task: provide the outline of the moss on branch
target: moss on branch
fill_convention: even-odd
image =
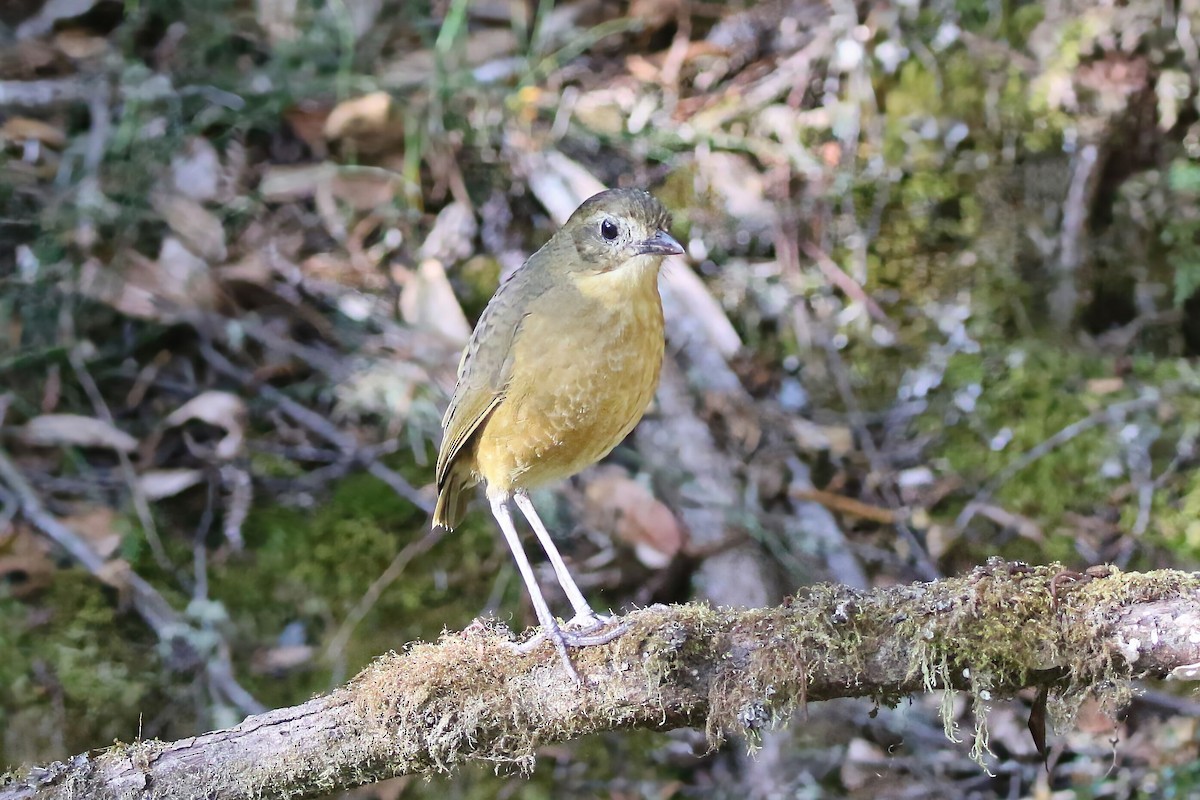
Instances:
[[[483,621],[432,644],[419,643],[380,658],[343,688],[302,705],[252,717],[234,728],[172,743],[141,742],[27,771],[0,786],[0,798],[209,796],[215,798],[311,796],[400,774],[448,770],[468,760],[515,763],[529,769],[540,746],[606,730],[703,726],[716,745],[729,735],[751,736],[803,703],[854,695],[889,704],[917,691],[969,691],[981,716],[990,703],[1027,686],[1046,686],[1067,714],[1088,696],[1113,709],[1129,699],[1132,679],[1200,662],[1200,576],[1172,571],[1075,576],[1054,566],[1036,567],[996,562],[960,578],[861,592],[830,585],[814,587],[780,607],[749,610],[719,609],[700,604],[651,607],[625,616],[629,632],[609,645],[575,651],[576,666],[589,685],[572,684],[549,645],[524,655],[515,651],[511,633]]]

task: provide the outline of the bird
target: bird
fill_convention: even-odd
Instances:
[[[437,496],[432,525],[451,530],[461,523],[475,485],[484,483],[486,499],[509,547],[532,602],[542,632],[521,647],[532,649],[547,637],[559,653],[569,675],[579,681],[567,648],[608,643],[625,632],[625,627],[595,612],[582,594],[530,500],[530,491],[570,477],[603,458],[629,434],[645,413],[656,390],[665,349],[664,320],[657,279],[665,257],[685,252],[669,232],[672,216],[661,202],[642,189],[622,188],[605,190],[585,200],[547,242],[501,283],[476,324],[458,365],[456,384],[442,422],[443,436],[435,468]],[[512,505],[522,513],[545,552],[575,615],[560,626],[540,589],[513,522]]]

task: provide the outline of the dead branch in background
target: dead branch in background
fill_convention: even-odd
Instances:
[[[581,690],[561,669],[551,647],[520,656],[506,631],[484,624],[382,657],[343,688],[300,705],[250,717],[236,727],[174,742],[139,742],[29,770],[0,788],[0,800],[94,796],[153,798],[200,796],[223,800],[267,796],[311,796],[404,774],[446,771],[467,761],[508,762],[530,769],[538,747],[600,731],[701,726],[717,744],[728,734],[753,734],[804,702],[851,696],[895,702],[906,693],[952,688],[970,691],[981,719],[990,703],[1027,686],[1046,687],[1067,708],[1092,695],[1112,712],[1132,697],[1132,679],[1149,676],[1193,680],[1200,657],[1200,578],[1182,572],[1117,573],[1065,586],[1057,566],[1035,568],[996,562],[961,578],[866,592],[822,585],[780,607],[752,610],[714,609],[704,605],[656,606],[626,616],[629,633],[608,645],[580,650],[574,658],[589,685]]]

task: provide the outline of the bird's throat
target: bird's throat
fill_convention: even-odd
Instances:
[[[575,285],[580,294],[590,299],[599,301],[605,305],[626,304],[652,298],[657,303],[657,282],[662,262],[662,256],[649,255],[633,257],[616,269],[607,271],[580,275],[575,278]]]

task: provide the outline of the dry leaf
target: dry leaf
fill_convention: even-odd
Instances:
[[[630,86],[619,86],[593,90],[582,94],[572,109],[573,115],[585,127],[598,133],[613,135],[623,134],[630,109],[637,96]]]
[[[256,0],[255,5],[256,18],[259,25],[266,33],[269,40],[273,46],[294,41],[298,38],[299,32],[296,22],[298,6],[298,0]]]
[[[230,262],[215,268],[215,273],[219,278],[222,284],[237,282],[265,288],[270,286],[274,278],[274,272],[264,255],[258,251],[248,252],[243,258],[236,261]]]
[[[333,253],[317,253],[303,260],[300,266],[302,274],[307,278],[325,281],[346,288],[378,288],[369,284],[364,286],[360,273],[346,256]]]
[[[92,258],[84,262],[80,276],[79,291],[84,295],[109,305],[127,316],[169,322],[177,318],[179,310],[210,309],[216,306],[218,290],[207,263],[189,250],[173,236],[164,240],[157,262],[135,252],[126,253],[125,269],[118,271]]]
[[[453,342],[465,344],[470,336],[471,328],[448,280],[442,264],[436,260],[428,259],[423,261],[414,274],[410,276],[403,289],[400,300],[400,308],[403,320],[417,329],[438,333]]]
[[[276,674],[289,672],[310,662],[316,649],[309,645],[291,645],[271,648],[255,655],[251,667],[252,671],[256,674]]]
[[[795,417],[790,420],[791,432],[795,442],[801,450],[811,453],[818,453],[828,451],[833,458],[840,459],[852,452],[854,445],[854,433],[848,426],[822,425],[800,417]]]
[[[207,309],[215,305],[217,291],[206,261],[195,253],[176,238],[167,236],[163,241],[157,261],[157,272],[159,279],[157,294],[161,297],[173,301],[179,306],[186,309],[196,308]]]
[[[170,166],[170,185],[175,194],[196,202],[204,202],[216,199],[221,185],[221,165],[219,156],[216,150],[208,140],[201,137],[193,137],[187,144],[184,152],[172,158]]]
[[[158,299],[167,301],[171,310],[170,317],[174,317],[176,310],[188,311],[193,309],[208,310],[216,307],[219,291],[206,261],[191,250],[176,238],[168,236],[163,240],[156,262],[151,262],[155,273],[155,283],[142,284],[142,288],[150,290]],[[161,302],[155,302],[161,317],[167,307]]]
[[[165,427],[176,427],[192,420],[197,420],[226,430],[226,435],[217,443],[214,454],[220,460],[230,460],[241,452],[244,442],[244,428],[248,413],[244,402],[237,396],[226,392],[216,391],[207,391],[193,398],[168,416],[164,422]]]
[[[365,360],[351,371],[335,388],[336,403],[334,414],[338,419],[355,418],[367,414],[377,414],[387,419],[404,421],[408,417],[414,397],[419,388],[429,384],[430,377],[427,371],[414,362],[397,358]]]
[[[1120,377],[1101,378],[1091,379],[1086,382],[1086,388],[1087,392],[1094,395],[1103,396],[1118,392],[1125,388],[1125,381]]]
[[[203,479],[203,473],[197,469],[162,469],[148,471],[138,476],[138,487],[147,500],[154,501],[174,496],[200,483]]]
[[[115,529],[116,513],[108,507],[95,506],[63,518],[63,522],[85,540],[93,551],[103,559],[108,559],[116,552],[120,545],[122,536]]]
[[[449,70],[481,66],[489,62],[502,61],[513,54],[521,45],[511,25],[482,27],[472,32],[466,42],[447,53],[448,59],[443,61],[443,66]],[[435,72],[437,59],[431,50],[423,49],[406,53],[399,59],[377,70],[377,78],[381,84],[399,89],[426,84]],[[554,11],[544,21],[541,30],[545,33]],[[484,74],[476,74],[477,79],[487,79],[486,70],[481,70]]]
[[[12,117],[0,125],[0,141],[5,142],[23,143],[27,141],[36,141],[55,149],[62,149],[66,142],[66,136],[60,127],[42,121],[24,117]]]
[[[392,97],[389,93],[380,91],[340,102],[331,112],[325,122],[324,133],[329,142],[341,142],[344,148],[349,147],[360,155],[374,155],[402,150],[404,140],[403,117],[396,108]]]
[[[953,526],[932,524],[925,531],[926,548],[929,555],[935,562],[948,553],[951,549],[962,537]]]
[[[9,81],[29,81],[50,76],[62,70],[64,66],[59,52],[47,42],[35,39],[15,42],[15,45],[6,45],[0,53],[0,80]],[[12,5],[12,0],[8,0],[8,5]],[[37,0],[27,0],[32,3]]]
[[[123,594],[129,589],[129,580],[133,570],[126,559],[108,559],[95,574],[102,582]]]
[[[92,59],[105,54],[110,50],[107,37],[97,35],[80,28],[70,28],[56,32],[54,39],[54,43],[58,50],[71,59],[76,60]]]
[[[365,211],[392,204],[402,182],[401,177],[381,170],[337,170],[332,175],[329,186],[333,198],[343,202],[358,211]]]
[[[179,194],[157,193],[150,199],[154,208],[168,225],[191,251],[210,263],[220,263],[227,258],[225,231],[219,219],[202,205],[194,200]]]
[[[872,784],[878,784],[882,778],[880,765],[886,763],[888,759],[882,750],[877,745],[860,738],[854,738],[849,743],[842,761],[839,775],[846,788],[852,791],[862,791]]]
[[[445,265],[449,265],[469,257],[474,252],[473,241],[478,229],[477,220],[471,210],[462,203],[452,202],[439,212],[432,229],[422,244],[418,254],[421,259],[435,259]]]
[[[270,203],[282,203],[293,202],[310,198],[315,195],[318,186],[328,183],[336,170],[336,166],[328,162],[314,165],[286,166],[275,165],[266,168],[259,183],[258,191],[264,201]]]
[[[547,210],[558,225],[563,225],[582,201],[607,188],[584,166],[555,150],[545,150],[531,152],[517,144],[517,151],[521,160],[520,167],[532,193]]]
[[[657,500],[647,488],[631,478],[619,467],[600,467],[584,491],[589,504],[602,516],[611,520],[614,533],[623,541],[634,546],[635,552],[640,561],[650,568],[659,569],[667,566],[684,545],[686,537],[675,516],[666,505]]]
[[[0,586],[4,586],[7,593],[18,598],[30,595],[49,585],[56,570],[47,540],[34,534],[24,525],[15,525],[12,536],[5,536],[0,528]]]
[[[131,454],[137,447],[138,441],[132,436],[101,420],[85,416],[68,414],[49,414],[32,418],[21,428],[21,437],[26,443],[37,446],[69,446],[103,448]]]
[[[401,175],[379,168],[341,168],[329,163],[296,167],[280,166],[267,168],[257,190],[266,202],[285,203],[314,198],[323,223],[335,240],[344,241],[347,235],[346,226],[339,203],[349,206],[356,211],[365,211],[392,204],[404,183]]]

